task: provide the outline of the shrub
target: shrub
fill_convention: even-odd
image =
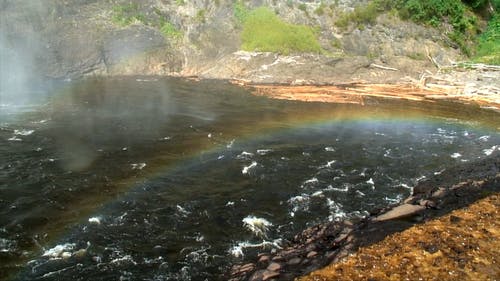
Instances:
[[[139,6],[135,3],[130,3],[132,4],[123,5],[119,5],[115,6],[112,8],[113,12],[112,21],[117,24],[121,26],[126,26],[134,22],[134,21],[145,22],[145,18],[144,15],[139,12]]]
[[[487,28],[483,34],[479,37],[477,50],[475,59],[474,60],[478,62],[482,62],[492,64],[500,65],[500,12],[497,12],[489,22]]]
[[[173,24],[166,20],[162,19],[160,23],[160,30],[165,37],[174,39],[178,39],[182,37],[182,32],[173,25]]]
[[[373,1],[364,6],[359,5],[355,7],[353,11],[349,13],[345,13],[341,14],[339,19],[335,23],[338,27],[345,28],[349,27],[350,22],[359,27],[365,24],[373,24],[376,20],[378,16],[383,10],[379,8],[379,4],[378,1]]]
[[[248,16],[250,12],[249,10],[244,4],[242,0],[238,0],[240,1],[235,1],[233,5],[233,12],[235,17],[238,22],[238,23],[242,24],[246,19]]]
[[[201,23],[205,23],[206,19],[205,17],[206,11],[207,10],[202,9],[200,11],[199,9],[196,15],[196,19],[195,17],[196,21],[197,21]]]
[[[314,12],[318,15],[320,16],[324,14],[325,12],[326,4],[325,6],[324,2],[321,2],[319,6],[316,8]]]
[[[410,19],[418,23],[430,25],[436,27],[442,27],[444,23],[452,26],[453,30],[447,34],[460,48],[464,53],[469,55],[471,44],[478,31],[477,23],[477,19],[467,6],[459,0],[372,0],[367,5],[355,7],[354,11],[350,13],[343,13],[335,23],[339,28],[347,28],[351,23],[356,26],[360,27],[365,25],[374,23],[379,14],[384,11],[397,10],[399,15],[403,19]],[[471,6],[484,5],[484,0],[471,0]],[[494,0],[493,2],[500,2],[500,0]]]
[[[261,7],[250,12],[244,22],[242,34],[242,49],[249,51],[263,51],[274,52],[284,54],[289,54],[293,52],[321,52],[321,48],[314,30],[310,27],[302,25],[296,25],[287,23],[282,20],[267,8]]]

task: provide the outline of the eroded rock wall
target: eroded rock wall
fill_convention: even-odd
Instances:
[[[244,1],[249,10],[264,5],[288,22],[313,26],[319,29],[319,39],[325,54],[293,54],[286,56],[270,53],[244,52],[240,50],[240,38],[241,26],[234,14],[234,1],[210,1],[206,0],[184,1],[151,0],[143,1],[51,0],[47,1],[13,0],[2,0],[0,4],[2,61],[4,65],[18,64],[26,73],[52,78],[75,78],[87,75],[176,75],[223,79],[239,79],[262,83],[342,83],[348,81],[387,82],[397,81],[406,76],[416,76],[435,67],[428,58],[429,54],[443,65],[460,58],[459,51],[451,47],[446,38],[436,30],[401,21],[397,17],[386,14],[379,16],[376,24],[344,30],[336,27],[335,22],[341,13],[352,9],[360,1],[283,1],[260,0]],[[125,25],[116,22],[117,8],[135,3],[134,10],[128,15],[135,18]],[[178,33],[175,37],[161,29],[163,22],[169,22]],[[322,2],[327,11],[320,14],[316,12]],[[8,67],[3,67],[2,76],[8,75]],[[376,68],[373,64],[389,67],[394,69]]]

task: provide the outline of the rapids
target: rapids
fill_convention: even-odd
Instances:
[[[404,199],[417,182],[457,164],[485,157],[500,149],[500,121],[498,113],[474,107],[447,103],[406,102],[367,98],[364,105],[308,103],[274,100],[250,95],[247,90],[219,81],[193,81],[169,78],[127,77],[67,82],[49,87],[38,105],[20,106],[2,104],[0,115],[0,278],[23,280],[221,280],[230,264],[253,256],[261,250],[281,247],[294,233],[308,226],[328,220],[356,219],[367,215],[370,211]]]

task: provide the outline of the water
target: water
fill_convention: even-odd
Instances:
[[[439,173],[453,165],[482,158],[500,149],[499,117],[497,113],[447,103],[429,104],[368,99],[365,106],[276,101],[250,95],[246,90],[221,82],[140,77],[84,81],[53,87],[38,106],[4,106],[0,115],[0,277],[20,280],[220,280],[230,264],[254,257],[259,251],[278,248],[300,229],[323,221],[361,218],[371,210],[403,200],[419,180]]]

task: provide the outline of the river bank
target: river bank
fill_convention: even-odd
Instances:
[[[497,232],[478,228],[478,224],[492,228],[498,219],[498,193],[500,189],[500,153],[495,153],[490,158],[474,163],[465,164],[448,170],[415,186],[412,195],[399,205],[375,211],[367,218],[358,222],[325,223],[305,230],[294,237],[290,244],[282,250],[272,253],[261,253],[253,263],[233,266],[229,280],[289,280],[313,272],[300,280],[332,280],[339,278],[350,280],[394,279],[435,277],[436,266],[446,267],[450,273],[443,280],[485,278],[493,278],[499,274],[495,258],[497,246],[499,237]],[[312,102],[353,103],[363,105],[366,99],[371,97],[429,102],[443,100],[476,106],[489,110],[500,111],[499,71],[479,69],[455,69],[455,70],[421,76],[420,80],[410,79],[404,83],[382,84],[356,83],[336,85],[246,85],[252,88],[254,94],[271,98]],[[481,249],[466,248],[458,238],[463,236],[463,229],[474,230],[465,241],[481,244]],[[396,263],[404,260],[405,264],[399,267]],[[456,237],[444,243],[445,237]],[[329,264],[325,269],[317,270]],[[397,244],[406,246],[398,248]],[[483,212],[476,212],[482,208]]]
[[[421,75],[420,79],[407,78],[395,83],[368,83],[361,81],[353,81],[349,83],[326,85],[308,83],[304,81],[300,84],[279,85],[267,84],[256,84],[234,81],[234,83],[250,86],[255,95],[264,96],[277,99],[294,100],[313,102],[351,103],[364,105],[364,97],[372,97],[418,101],[435,102],[441,100],[477,105],[483,108],[500,111],[500,67],[490,65],[491,69],[455,69],[434,74]]]
[[[233,266],[229,280],[292,280],[297,277],[314,272],[302,280],[331,280],[340,277],[349,280],[369,280],[376,278],[386,279],[404,277],[414,278],[435,276],[438,271],[427,263],[422,265],[424,259],[434,261],[434,266],[445,265],[450,274],[447,279],[485,277],[494,278],[498,273],[495,250],[498,243],[498,234],[494,226],[498,219],[498,212],[493,206],[498,206],[498,193],[500,189],[500,153],[495,153],[487,159],[454,167],[419,183],[414,187],[413,194],[399,205],[373,211],[370,216],[358,222],[349,221],[324,223],[307,229],[295,236],[288,245],[280,251],[260,254],[253,263]],[[445,239],[453,236],[449,231],[457,231],[467,229],[472,230],[472,226],[476,231],[468,235],[466,242],[458,241],[461,236]],[[486,204],[490,207],[480,212],[475,212]],[[489,197],[475,205],[472,203],[484,197]],[[393,265],[392,262],[403,262],[404,266]],[[315,272],[314,271],[329,264],[328,268]],[[481,247],[467,245],[462,243],[473,243]],[[485,270],[490,264],[492,270]],[[394,245],[404,245],[403,249]],[[394,259],[381,257],[394,256]],[[466,210],[471,203],[470,211]],[[485,257],[481,253],[489,253]],[[352,257],[348,256],[357,253]]]

